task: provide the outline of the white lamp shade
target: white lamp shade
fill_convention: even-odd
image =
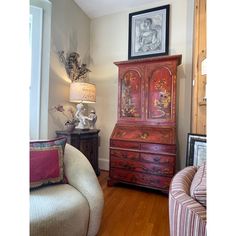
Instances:
[[[96,102],[96,88],[94,84],[83,82],[72,82],[70,86],[70,102],[81,103],[92,103]]]

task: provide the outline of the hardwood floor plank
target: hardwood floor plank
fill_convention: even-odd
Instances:
[[[113,187],[107,187],[108,172],[102,171],[98,178],[104,194],[105,203],[104,204],[104,208],[100,230],[97,236],[155,236],[169,236],[168,202],[168,196],[157,191],[126,185],[117,185]]]

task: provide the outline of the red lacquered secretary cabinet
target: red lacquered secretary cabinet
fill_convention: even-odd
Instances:
[[[168,192],[170,182],[175,172],[176,154],[176,84],[177,66],[181,64],[181,55],[174,55],[172,56],[166,56],[144,59],[123,61],[114,63],[118,68],[119,73],[118,80],[118,118],[110,139],[110,167],[108,184],[111,185],[120,182],[136,185]]]

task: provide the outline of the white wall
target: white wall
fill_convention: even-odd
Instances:
[[[79,52],[84,63],[89,63],[90,45],[90,20],[87,15],[83,12],[73,0],[51,0],[52,4],[52,20],[51,43],[51,53],[50,68],[49,91],[49,102],[48,106],[50,110],[55,105],[67,103],[69,100],[69,87],[70,81],[66,73],[64,65],[60,61],[57,52],[63,50],[67,53],[68,52]],[[50,111],[49,111],[48,122],[48,138],[55,137],[55,130],[60,130],[65,126],[60,121],[60,119],[56,120]]]
[[[50,74],[49,95],[49,109],[57,104],[68,102],[69,98],[69,81],[64,67],[60,62],[58,58],[57,51],[62,50],[66,52],[76,51],[80,53],[85,63],[90,63],[89,67],[92,71],[89,76],[91,82],[95,82],[97,89],[97,100],[94,106],[98,115],[97,128],[101,129],[100,134],[99,161],[100,168],[107,169],[109,165],[109,139],[113,128],[117,119],[117,102],[118,86],[117,81],[118,72],[117,67],[112,63],[116,61],[127,60],[128,56],[128,13],[134,12],[167,4],[171,4],[170,13],[170,55],[182,54],[182,65],[178,67],[177,90],[177,118],[178,146],[177,169],[182,168],[185,164],[185,157],[187,134],[190,130],[191,100],[192,54],[193,16],[194,6],[194,0],[171,0],[159,1],[155,4],[147,4],[141,7],[131,9],[127,11],[101,17],[90,20],[74,2],[73,0],[52,0],[52,15],[51,48]],[[62,125],[55,121],[49,113],[48,122],[48,137],[55,137],[55,130],[61,129]]]
[[[90,74],[90,80],[96,84],[97,88],[97,100],[95,106],[98,117],[97,126],[100,130],[101,144],[99,150],[99,164],[101,169],[108,169],[109,165],[109,139],[117,119],[118,69],[112,62],[118,61],[127,60],[128,56],[128,13],[134,12],[167,4],[171,4],[170,13],[170,47],[169,55],[182,54],[182,65],[178,67],[177,88],[177,118],[178,146],[177,169],[182,168],[185,164],[185,155],[187,134],[190,130],[191,98],[192,48],[193,18],[194,4],[194,0],[168,0],[164,1],[159,1],[155,4],[147,4],[142,7],[131,9],[128,11],[96,18],[91,21],[90,50],[91,61],[90,62],[90,67],[92,71]]]

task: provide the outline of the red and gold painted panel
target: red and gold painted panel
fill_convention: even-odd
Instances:
[[[156,128],[152,127],[130,126],[131,127],[123,126],[116,126],[114,130],[111,138],[113,139],[117,139],[131,141],[135,141],[150,142],[154,143],[173,144],[175,141],[175,137],[174,130],[171,128]]]
[[[127,159],[121,158],[117,158],[113,156],[111,163],[111,168],[117,167],[118,168],[130,170],[138,172],[149,173],[155,175],[167,176],[172,177],[174,173],[173,167],[170,165],[160,165],[153,163],[142,162],[138,162],[125,158]]]
[[[173,167],[174,169],[175,161],[175,156],[167,155],[153,154],[141,153],[140,157],[140,161],[151,162],[153,162],[158,164],[162,164],[166,165],[165,164]]]
[[[123,117],[128,117],[141,118],[141,76],[137,71],[133,70],[130,70],[126,72],[121,80],[121,95],[120,100],[121,98],[120,111],[120,117],[125,118]]]
[[[118,182],[123,182],[160,190],[167,193],[169,188],[170,182],[175,172],[176,154],[176,120],[175,116],[176,110],[176,79],[177,67],[181,62],[181,55],[175,55],[171,56],[165,56],[124,61],[114,63],[118,66],[119,77],[118,86],[118,121],[113,130],[110,140],[110,164],[108,185],[110,186]]]
[[[168,177],[147,174],[145,173],[134,172],[127,170],[119,169],[115,168],[111,168],[109,172],[109,177],[115,180],[118,180],[122,182],[133,183],[139,185],[152,187],[151,188],[163,189],[167,191],[168,191],[170,183],[172,178]]]
[[[139,152],[132,151],[128,151],[122,150],[111,149],[110,151],[110,155],[114,158],[120,159],[118,158],[133,160],[137,160],[135,161],[139,160],[140,156]]]
[[[171,119],[172,115],[171,113],[172,111],[172,90],[173,84],[172,77],[171,73],[168,68],[164,67],[158,67],[152,74],[150,78],[149,84],[148,101],[148,118],[150,119],[154,119],[158,120],[158,119],[167,121]]]

